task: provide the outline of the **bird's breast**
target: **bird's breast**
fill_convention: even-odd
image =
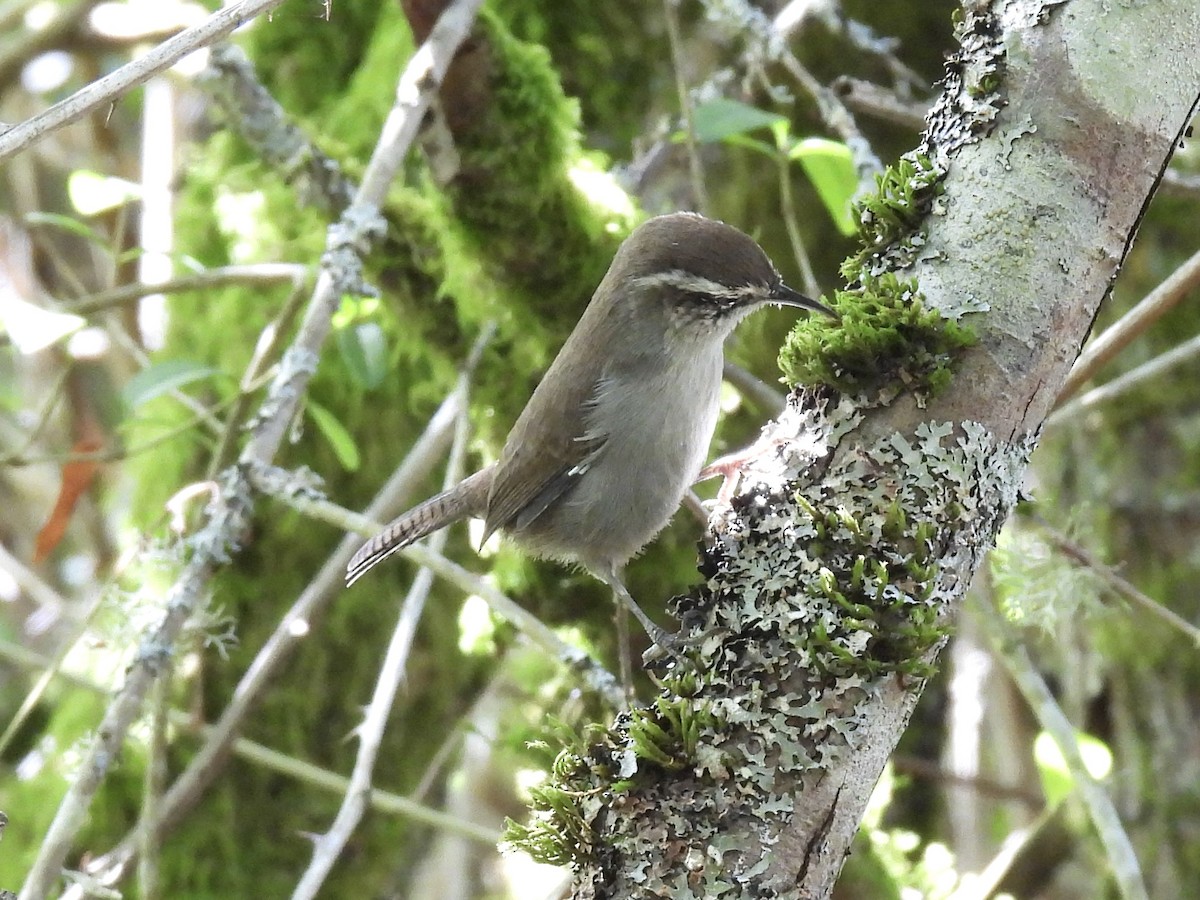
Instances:
[[[534,524],[541,535],[527,535],[535,541],[570,535],[569,544],[558,551],[544,544],[541,549],[548,554],[573,559],[590,568],[605,564],[624,565],[668,523],[704,462],[717,420],[723,356],[719,344],[713,352],[689,356],[678,365],[660,365],[651,371],[609,372],[587,413],[588,437],[604,437],[604,446],[572,489]]]

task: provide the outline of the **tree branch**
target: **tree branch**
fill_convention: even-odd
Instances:
[[[742,474],[743,494],[714,513],[702,587],[677,603],[691,666],[665,674],[657,703],[618,723],[602,742],[565,750],[528,839],[573,861],[576,898],[683,894],[700,890],[725,896],[829,897],[872,789],[911,712],[969,584],[1015,501],[1029,454],[1128,247],[1148,198],[1196,105],[1200,89],[1200,12],[1190,0],[1118,9],[1099,0],[966,4],[958,31],[961,43],[919,149],[884,177],[883,189],[864,208],[865,249],[850,263],[856,282],[836,299],[842,323],[808,322],[795,333],[783,357],[794,378],[827,385],[797,394],[766,436],[778,438],[779,454],[765,454]],[[951,322],[973,328],[975,342],[964,350],[901,342],[891,353],[857,343],[909,331],[928,313],[943,341],[958,333]],[[938,393],[921,387],[920,358],[955,358],[954,378]],[[1114,74],[1108,37],[1117,33],[1124,48],[1143,50],[1147,65]],[[897,331],[878,330],[874,316],[897,316]]]
[[[464,40],[482,0],[458,0],[443,14],[427,40],[407,64],[398,84],[396,103],[388,117],[355,200],[337,225],[331,226],[320,275],[300,331],[284,358],[259,412],[251,439],[240,457],[243,466],[269,463],[276,453],[314,371],[333,314],[343,292],[362,292],[360,255],[382,231],[378,212],[392,179],[415,137],[419,124],[459,44]],[[205,526],[188,541],[193,555],[165,599],[163,620],[143,641],[125,683],[108,708],[76,778],[62,800],[20,894],[21,900],[33,900],[47,895],[86,816],[87,810],[140,711],[150,688],[188,619],[205,602],[211,577],[229,561],[247,527],[252,506],[252,492],[242,466],[227,471],[220,480],[220,494],[210,511]],[[235,27],[244,11],[270,8],[277,0],[259,0],[234,7],[227,31]],[[211,23],[223,14],[218,12],[200,34],[213,39],[223,33]],[[196,28],[162,46],[174,45],[188,34],[198,41]],[[10,135],[0,136],[0,148],[15,144]],[[46,130],[33,128],[35,136]]]
[[[280,5],[284,0],[243,0],[235,5],[219,10],[199,25],[189,28],[159,45],[145,55],[124,65],[22,123],[0,133],[0,161],[21,151],[51,132],[80,119],[93,110],[113,101],[122,94],[168,68],[190,53],[207,46],[224,37],[251,19]]]

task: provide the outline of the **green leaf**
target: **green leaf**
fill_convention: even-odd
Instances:
[[[366,389],[371,390],[379,386],[388,374],[387,357],[387,341],[382,329],[377,323],[369,322],[341,328],[336,335],[340,354],[345,363],[353,380]]]
[[[68,177],[68,196],[75,209],[82,215],[91,216],[122,205],[141,196],[141,186],[127,180],[86,170],[75,170]]]
[[[857,229],[851,214],[850,202],[859,185],[850,149],[846,144],[821,138],[809,138],[798,142],[789,149],[789,159],[798,160],[841,233],[847,236],[853,235]]]
[[[724,98],[718,98],[696,106],[693,117],[697,141],[704,143],[715,142],[761,128],[769,127],[782,120],[786,122],[786,118],[737,101]]]
[[[744,135],[731,135],[723,139],[722,143],[728,146],[740,146],[760,152],[774,160],[778,158],[779,152],[775,146],[764,141]]]
[[[220,370],[191,360],[177,358],[164,360],[153,364],[135,374],[126,384],[122,390],[122,396],[128,408],[133,409],[159,396],[193,382],[222,374]]]
[[[109,249],[112,243],[111,239],[107,237],[81,220],[68,215],[36,211],[24,215],[25,224],[52,227],[83,238]]]
[[[329,443],[343,468],[350,472],[356,472],[360,465],[360,454],[352,435],[328,409],[309,399],[307,403],[307,409],[318,429]]]
[[[28,302],[15,295],[9,295],[0,305],[0,325],[8,334],[14,346],[23,354],[31,354],[47,348],[85,325],[85,320],[77,315],[49,310]]]
[[[1075,780],[1057,743],[1049,733],[1043,731],[1036,738],[1034,744],[1034,758],[1037,765],[1048,805],[1052,807],[1058,803],[1074,789]],[[1112,766],[1112,754],[1105,743],[1083,732],[1077,732],[1075,736],[1079,751],[1088,772],[1095,780],[1103,779],[1110,773]]]

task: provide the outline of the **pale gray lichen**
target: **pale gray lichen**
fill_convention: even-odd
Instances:
[[[859,748],[868,731],[862,710],[883,690],[915,686],[930,670],[931,661],[947,632],[951,600],[957,599],[1014,502],[1031,444],[1007,445],[976,423],[921,425],[911,437],[892,435],[866,447],[846,448],[860,414],[852,403],[807,396],[793,402],[761,441],[764,452],[743,472],[744,493],[714,521],[715,540],[705,553],[706,582],[696,596],[675,601],[690,648],[688,673],[672,667],[662,678],[663,692],[653,706],[624,717],[596,742],[569,750],[554,802],[542,805],[543,825],[572,843],[555,845],[578,869],[587,896],[709,896],[749,896],[769,862],[775,837],[794,817],[798,793]],[[606,880],[615,867],[631,880],[616,886]]]

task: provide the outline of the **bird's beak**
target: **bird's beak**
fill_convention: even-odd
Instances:
[[[836,311],[800,293],[781,282],[773,289],[769,302],[778,305],[788,306],[805,309],[821,313],[840,321],[842,317]]]

